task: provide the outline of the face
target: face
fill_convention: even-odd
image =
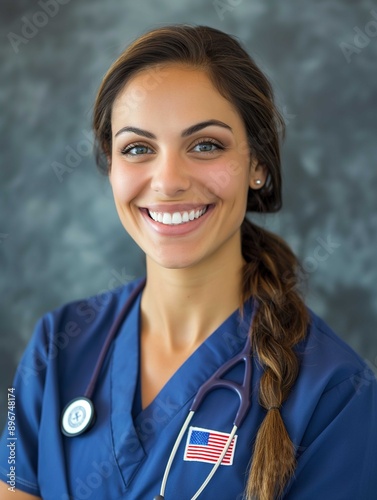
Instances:
[[[159,76],[151,83],[150,70],[140,72],[129,81],[114,103],[112,113],[112,130],[113,138],[110,178],[117,210],[121,221],[126,230],[145,253],[149,262],[165,268],[188,268],[209,263],[213,259],[220,256],[225,260],[241,258],[240,227],[245,215],[248,187],[255,189],[262,187],[266,176],[264,169],[251,159],[247,145],[247,135],[242,120],[234,106],[219,93],[203,71],[179,65],[171,65],[161,68]]]

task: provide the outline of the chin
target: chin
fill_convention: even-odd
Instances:
[[[182,269],[189,268],[196,265],[198,263],[196,259],[194,259],[192,255],[180,255],[174,254],[176,255],[164,255],[154,256],[150,255],[149,257],[154,263],[163,268],[168,269]]]
[[[156,264],[157,264],[161,267],[167,269],[184,269],[192,267],[192,266],[196,264],[191,260],[175,259],[168,259],[164,260],[163,259],[159,260],[155,260]]]

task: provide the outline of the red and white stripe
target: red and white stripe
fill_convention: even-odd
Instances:
[[[187,440],[184,456],[184,461],[197,461],[211,463],[216,463],[222,452],[230,435],[230,434],[220,432],[206,429],[191,427]],[[189,444],[192,430],[197,430],[209,433],[208,445],[199,445]],[[233,461],[237,438],[237,435],[235,435],[220,465],[232,465]]]

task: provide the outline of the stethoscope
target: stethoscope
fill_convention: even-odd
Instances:
[[[206,487],[219,467],[230,446],[237,431],[243,422],[251,406],[251,371],[252,371],[250,339],[248,335],[244,348],[235,356],[219,368],[199,389],[192,403],[185,421],[182,426],[172,449],[164,472],[159,495],[155,496],[153,500],[164,500],[165,489],[172,464],[180,444],[195,413],[199,408],[208,393],[216,389],[222,388],[234,391],[239,396],[239,407],[233,423],[233,427],[219,457],[206,478],[191,500],[196,500]],[[126,316],[129,312],[135,300],[145,285],[144,279],[133,291],[122,308],[111,329],[102,348],[84,396],[78,397],[69,402],[62,411],[61,420],[61,430],[64,435],[70,437],[75,437],[87,431],[95,424],[95,409],[91,399],[102,367],[110,346]],[[240,362],[245,364],[243,380],[242,384],[222,378],[226,374]],[[255,314],[256,307],[254,307],[252,321]]]

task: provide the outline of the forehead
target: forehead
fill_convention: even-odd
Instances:
[[[196,120],[214,118],[240,121],[239,113],[232,103],[220,94],[205,71],[182,64],[171,64],[151,67],[139,72],[130,79],[118,95],[114,103],[112,111],[112,124],[122,123],[128,121],[148,122],[158,119],[163,124],[192,123]]]

